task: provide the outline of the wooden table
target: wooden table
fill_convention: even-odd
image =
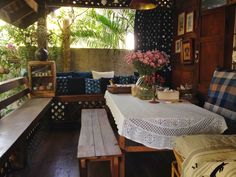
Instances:
[[[162,150],[172,150],[172,144],[175,136],[190,134],[208,133],[209,134],[222,133],[227,127],[223,117],[199,107],[189,103],[180,103],[168,104],[164,102],[157,104],[152,104],[145,100],[141,100],[137,98],[133,97],[129,94],[112,94],[106,91],[105,95],[106,103],[109,108],[117,126],[119,135],[119,144],[123,152],[147,152]],[[125,153],[124,153],[121,166],[123,177],[125,174]],[[140,143],[138,144],[131,143],[127,139]]]

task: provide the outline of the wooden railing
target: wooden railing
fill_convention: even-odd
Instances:
[[[23,77],[19,77],[17,78],[11,79],[0,83],[0,93],[2,98],[0,101],[0,110],[7,108],[10,105],[17,101],[26,96],[29,96],[30,90],[27,86],[27,79]],[[11,91],[11,93],[9,93],[10,96],[7,95],[9,94],[3,95],[7,97],[5,99],[2,95],[7,92]],[[17,91],[13,89],[18,89]]]

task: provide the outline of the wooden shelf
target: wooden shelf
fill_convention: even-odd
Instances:
[[[53,77],[55,77],[51,75],[49,76],[32,76],[32,78],[42,78]]]
[[[37,97],[53,97],[55,96],[56,80],[56,71],[55,62],[53,61],[30,61],[28,64],[29,85],[30,87],[32,96]]]

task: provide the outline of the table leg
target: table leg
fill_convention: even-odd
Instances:
[[[85,159],[79,159],[79,165],[80,177],[87,177],[87,163]]]
[[[112,162],[112,177],[119,177],[119,157],[113,157]]]

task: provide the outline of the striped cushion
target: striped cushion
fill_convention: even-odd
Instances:
[[[208,97],[207,101],[203,107],[207,109],[223,116],[226,118],[233,119],[231,120],[236,120],[236,72],[215,71],[212,79],[210,85],[208,92]]]

